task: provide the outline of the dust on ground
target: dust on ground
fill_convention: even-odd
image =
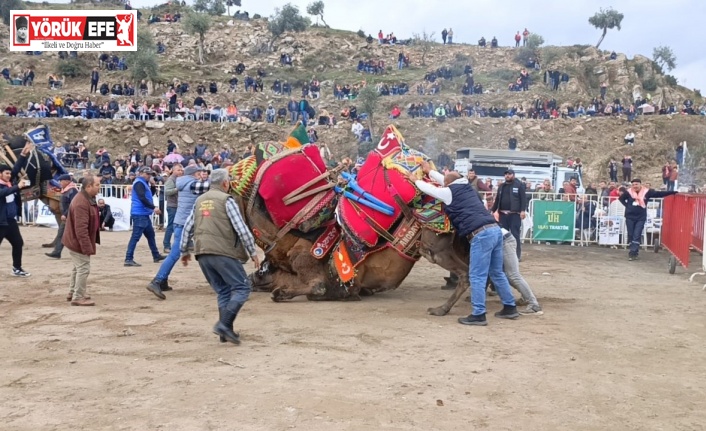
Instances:
[[[144,239],[138,246],[136,257],[142,268],[124,268],[122,264],[129,233],[105,233],[89,279],[89,292],[97,303],[96,307],[71,307],[65,300],[71,267],[67,251],[60,262],[45,257],[39,245],[54,236],[50,229],[24,227],[25,246],[24,268],[34,274],[28,280],[10,277],[10,245],[1,245],[0,298],[0,415],[3,430],[469,430],[587,430],[702,429],[706,420],[705,325],[704,306],[706,295],[697,284],[689,284],[683,268],[674,276],[667,275],[666,254],[643,253],[640,262],[628,262],[624,250],[526,244],[522,269],[544,307],[545,315],[506,321],[490,317],[488,328],[458,325],[456,318],[469,313],[469,304],[463,300],[445,317],[431,317],[424,311],[445,301],[448,292],[439,290],[445,272],[423,260],[398,290],[353,302],[309,302],[273,303],[266,293],[254,293],[236,322],[243,345],[220,344],[210,330],[217,318],[215,297],[196,265],[175,268],[167,301],[158,301],[144,286],[156,272]],[[489,313],[501,308],[497,298],[489,298]]]

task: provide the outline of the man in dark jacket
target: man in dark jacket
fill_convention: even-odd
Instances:
[[[521,248],[520,239],[522,227],[522,221],[526,216],[526,211],[528,204],[526,193],[525,186],[521,181],[515,178],[515,172],[511,169],[505,170],[505,183],[499,185],[497,195],[491,209],[491,213],[499,212],[499,221],[501,226],[511,232],[515,238],[517,243],[517,253],[518,259],[521,259]]]
[[[88,174],[81,179],[82,189],[71,203],[66,221],[66,228],[62,240],[70,252],[73,268],[70,280],[70,291],[66,299],[71,302],[71,306],[92,306],[95,304],[86,293],[86,283],[90,270],[90,256],[96,254],[96,244],[100,244],[100,223],[99,212],[96,207],[95,196],[100,192],[100,177]]]
[[[628,257],[630,261],[637,260],[642,237],[642,233],[647,217],[647,202],[651,199],[664,197],[678,193],[675,191],[667,191],[661,192],[642,186],[641,180],[636,178],[631,181],[631,187],[621,194],[619,200],[625,207],[625,213],[627,233],[627,238],[629,245],[629,253]]]
[[[58,178],[61,188],[61,193],[62,195],[60,203],[61,217],[61,221],[57,238],[62,238],[66,224],[66,220],[71,202],[78,192],[78,189],[71,176],[66,173]],[[61,240],[57,240],[55,244],[53,252],[45,253],[46,256],[57,259],[60,259],[64,246]]]
[[[519,317],[514,298],[507,278],[503,270],[503,235],[492,215],[488,213],[477,191],[470,187],[467,179],[456,172],[451,172],[445,176],[431,169],[427,163],[422,163],[422,171],[436,182],[443,183],[445,187],[438,187],[417,179],[410,173],[410,179],[420,191],[442,201],[445,211],[459,236],[468,238],[471,249],[469,266],[470,270],[472,313],[468,317],[458,319],[459,323],[466,325],[487,326],[485,299],[487,279],[490,275],[503,304],[503,309],[494,315],[499,318],[512,319]]]
[[[30,187],[30,180],[20,180],[16,186],[12,184],[13,177],[16,178],[17,173],[7,165],[0,165],[0,245],[5,238],[11,244],[12,248],[13,270],[12,275],[19,277],[29,277],[31,274],[22,269],[22,249],[24,244],[17,221],[21,200],[20,193],[20,189]],[[19,171],[19,164],[14,167]]]
[[[112,214],[111,207],[105,203],[104,199],[98,199],[97,204],[99,210],[100,222],[101,230],[112,230],[115,223],[115,219]]]

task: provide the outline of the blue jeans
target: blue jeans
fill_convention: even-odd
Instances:
[[[133,229],[126,254],[125,260],[128,261],[134,260],[134,252],[137,244],[142,236],[143,235],[147,238],[148,244],[154,259],[160,258],[160,254],[155,241],[155,233],[150,216],[141,216],[133,215],[132,217]]]
[[[166,228],[165,235],[163,241],[163,245],[165,249],[171,249],[171,239],[174,232],[174,218],[176,214],[177,208],[175,207],[166,207],[167,213],[168,223]]]
[[[635,220],[627,218],[626,217],[627,240],[629,244],[629,255],[638,256],[642,238],[643,231],[645,224],[646,220]]]
[[[215,255],[200,255],[196,258],[205,277],[217,295],[217,300],[219,309],[235,309],[238,304],[242,306],[248,299],[251,289],[247,275],[242,263],[230,257]]]
[[[180,247],[184,226],[179,224],[174,224],[174,239],[175,243],[174,246],[170,251],[166,259],[162,263],[155,278],[158,281],[162,281],[167,280],[173,268],[180,259]]]
[[[479,233],[472,238],[471,245],[469,277],[471,288],[472,315],[483,315],[486,311],[485,303],[487,278],[490,277],[503,304],[509,306],[516,306],[507,277],[503,270],[503,236],[500,227],[493,227]]]
[[[302,117],[302,122],[305,128],[307,126],[309,117],[308,112],[304,111],[301,111],[300,113]]]
[[[297,121],[298,116],[298,112],[291,112],[291,111],[289,112],[290,116],[290,123],[293,124]]]

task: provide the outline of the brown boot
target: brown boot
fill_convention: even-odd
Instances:
[[[69,293],[66,298],[67,303],[68,302],[72,301],[73,298],[73,294],[71,293]],[[92,298],[89,296],[84,296],[83,299],[87,299],[89,300]]]
[[[85,297],[75,300],[71,301],[71,305],[74,306],[94,306],[95,304],[94,302]]]

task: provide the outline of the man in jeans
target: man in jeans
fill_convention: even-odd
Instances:
[[[125,258],[124,266],[129,267],[135,267],[142,266],[134,261],[134,252],[137,244],[143,235],[147,238],[148,244],[153,256],[153,260],[156,264],[167,257],[160,254],[155,241],[155,232],[152,223],[151,217],[153,213],[159,214],[160,210],[154,206],[153,195],[156,190],[155,182],[153,177],[154,173],[150,167],[141,167],[137,172],[137,177],[132,185],[131,204],[131,216],[133,224],[133,231],[128,246]]]
[[[174,218],[174,240],[176,247],[172,248],[166,259],[160,267],[154,279],[148,284],[147,289],[160,299],[164,300],[166,297],[163,292],[172,290],[168,283],[168,278],[174,266],[179,259],[180,255],[179,245],[183,235],[183,230],[186,220],[193,210],[195,201],[199,196],[209,190],[209,184],[208,180],[202,178],[205,173],[203,169],[194,164],[187,166],[184,170],[184,175],[176,179],[177,201],[177,206]]]
[[[259,260],[256,254],[254,239],[243,219],[237,204],[228,192],[230,188],[230,180],[228,170],[218,169],[213,172],[211,179],[211,189],[196,200],[194,208],[185,223],[184,230],[180,243],[181,257],[183,263],[186,267],[191,258],[188,249],[189,240],[194,237],[194,254],[205,277],[217,295],[219,314],[219,320],[212,331],[221,338],[221,342],[229,341],[234,344],[240,344],[239,334],[233,331],[233,324],[238,314],[249,296],[251,289],[243,264],[250,258],[259,269]]]
[[[427,162],[422,164],[422,171],[436,182],[443,183],[445,187],[438,187],[420,180],[410,173],[410,179],[420,191],[442,201],[446,212],[458,235],[467,237],[470,243],[469,277],[471,288],[472,313],[466,317],[458,319],[459,323],[466,325],[487,326],[485,301],[487,277],[490,277],[503,304],[503,309],[494,315],[499,318],[512,319],[519,317],[514,298],[507,278],[503,271],[503,235],[492,215],[488,213],[477,192],[468,185],[468,179],[455,172],[444,175],[432,170]]]
[[[178,200],[178,191],[176,187],[176,180],[185,173],[182,165],[178,163],[175,163],[172,168],[172,173],[165,183],[164,192],[166,199],[166,207],[168,222],[163,242],[164,250],[165,253],[170,253],[171,249],[171,240],[174,230],[174,218],[177,212]]]

